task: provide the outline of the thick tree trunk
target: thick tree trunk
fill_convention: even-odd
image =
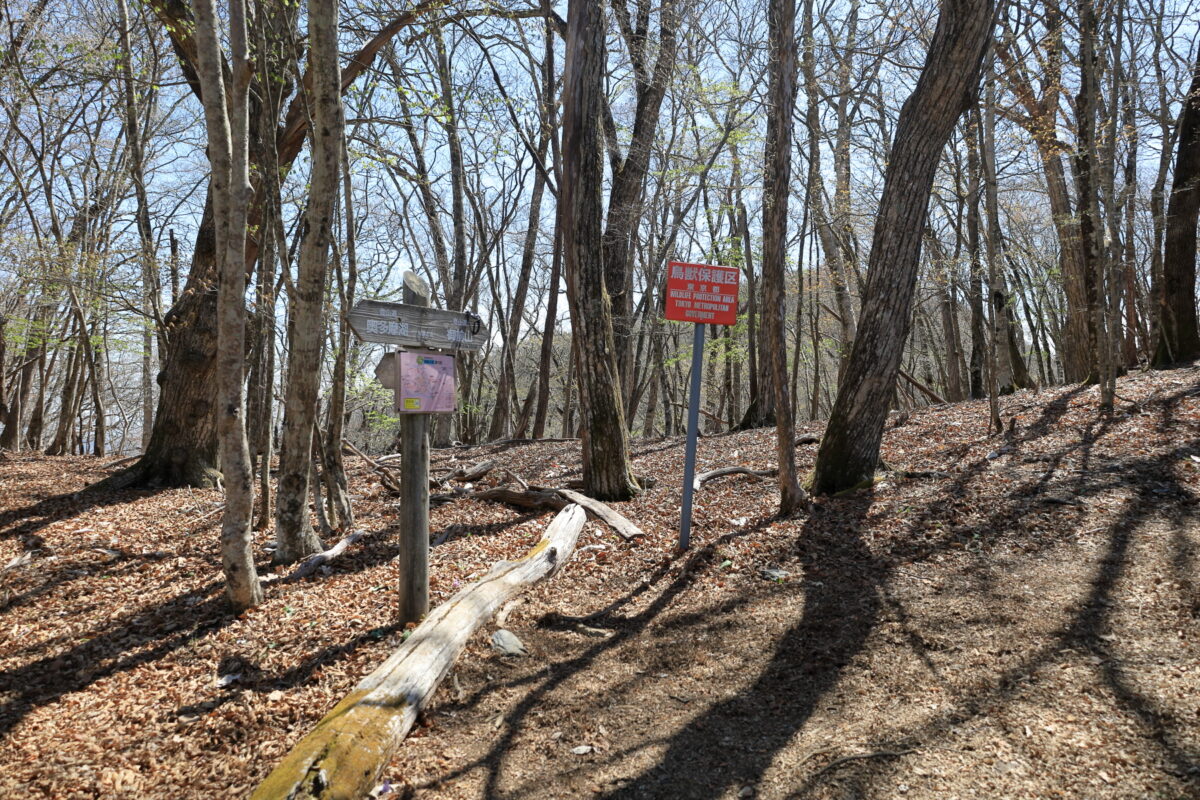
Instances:
[[[561,184],[566,272],[583,426],[584,491],[597,499],[622,500],[634,496],[640,490],[631,468],[612,321],[612,304],[605,281],[601,228],[604,166],[600,118],[604,99],[602,83],[606,60],[604,15],[602,5],[591,0],[571,0],[569,14],[563,109],[563,172]]]
[[[197,234],[192,267],[180,299],[163,319],[168,346],[158,378],[160,389],[154,428],[145,453],[135,465],[103,482],[109,486],[152,485],[211,487],[219,481],[215,416],[216,278],[211,201],[209,197]],[[251,115],[251,175],[260,176],[263,172],[262,149],[269,136],[276,140],[279,170],[287,170],[299,154],[307,137],[309,110],[302,97],[293,97],[278,131],[279,120],[261,112],[256,105],[261,88],[250,96],[255,110]],[[169,34],[184,75],[198,97],[200,93],[196,70],[195,24],[189,5],[181,0],[154,0],[150,6]],[[373,63],[376,56],[396,34],[427,14],[434,4],[420,4],[387,23],[349,63],[340,88],[344,90]],[[263,16],[274,23],[283,20],[271,34],[272,41],[258,53],[259,58],[286,56],[295,33],[292,16],[286,11]],[[262,225],[262,190],[255,190],[247,200],[248,230],[257,232]],[[258,242],[248,237],[244,259],[248,272],[257,260]],[[286,96],[291,88],[285,83],[280,96]]]
[[[178,486],[214,487],[219,481],[215,410],[217,314],[216,247],[211,187],[196,238],[191,268],[179,300],[163,318],[168,345],[158,378],[160,388],[154,427],[141,459],[131,467],[104,482],[109,485]]]
[[[976,0],[945,0],[920,79],[901,111],[887,169],[884,188],[874,232],[864,304],[857,335],[817,457],[813,479],[813,491],[826,495],[872,481],[878,461],[880,442],[911,321],[911,309],[929,197],[942,150],[962,112],[974,101],[982,62],[993,20],[993,3]]]
[[[1172,188],[1167,207],[1162,283],[1159,333],[1154,360],[1156,367],[1200,358],[1200,340],[1195,303],[1197,224],[1200,213],[1200,56],[1198,56],[1192,82],[1180,116],[1176,162]]]

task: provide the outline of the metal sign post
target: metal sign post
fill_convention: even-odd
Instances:
[[[739,270],[733,267],[672,262],[668,266],[668,278],[666,286],[666,320],[694,323],[693,346],[689,401],[679,544],[680,550],[689,548],[692,508],[695,485],[695,469],[698,435],[705,324],[732,325],[736,323],[738,294]]]
[[[428,611],[429,495],[429,415],[455,411],[455,355],[436,350],[477,351],[488,336],[479,319],[468,313],[429,308],[429,290],[423,279],[411,272],[404,273],[404,303],[370,300],[359,301],[348,316],[351,329],[364,341],[396,345],[408,349],[384,355],[374,372],[382,385],[393,390],[393,409],[400,414],[401,440],[401,487],[399,551],[399,619],[402,624],[419,621]]]

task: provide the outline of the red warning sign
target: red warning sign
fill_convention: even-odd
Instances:
[[[675,262],[670,262],[668,266],[668,277],[666,285],[666,320],[721,325],[736,325],[738,300],[739,268],[733,267]]]

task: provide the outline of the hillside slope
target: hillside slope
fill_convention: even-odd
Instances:
[[[590,522],[574,562],[509,612],[507,624],[534,654],[518,661],[493,654],[482,631],[388,770],[388,788],[404,796],[437,798],[660,797],[1200,797],[1200,530],[1200,369],[1124,378],[1113,418],[1097,417],[1095,389],[1068,387],[1003,399],[1004,417],[1016,419],[1008,437],[986,437],[986,404],[968,403],[922,411],[884,436],[884,456],[896,469],[870,490],[821,501],[809,515],[774,520],[774,483],[720,478],[698,492],[693,551],[673,556],[682,466],[682,440],[636,443],[636,470],[658,479],[651,492],[619,508],[649,534],[631,544]],[[216,546],[216,492],[72,494],[106,473],[100,460],[11,456],[0,480],[0,565],[18,560],[0,582],[0,796],[209,797],[244,795],[322,714],[400,641],[391,619],[391,498],[360,463],[352,479],[360,525],[370,533],[353,553],[315,580],[268,588],[265,606],[236,618],[223,611]],[[434,509],[433,602],[537,537],[550,517],[466,499]],[[531,482],[557,486],[578,475],[578,445],[567,442],[435,451],[435,469],[492,458]],[[772,432],[758,431],[702,439],[700,466],[772,467]],[[811,464],[813,445],[798,452],[801,469]]]

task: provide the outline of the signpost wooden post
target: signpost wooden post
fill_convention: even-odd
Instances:
[[[405,413],[400,417],[402,489],[400,508],[399,565],[399,620],[401,624],[419,621],[428,612],[429,502],[429,413]],[[429,306],[428,288],[409,280],[406,274],[403,298],[408,305]],[[397,369],[396,393],[400,391],[399,383],[400,375]]]
[[[400,414],[401,444],[401,485],[399,553],[399,620],[402,624],[419,621],[428,611],[429,497],[429,430],[431,413],[449,413],[455,409],[454,354],[439,351],[476,351],[488,336],[477,317],[466,313],[429,308],[429,289],[423,280],[410,271],[404,274],[403,303],[374,300],[359,301],[349,315],[350,328],[364,341],[396,345],[405,350],[385,354],[376,369],[376,376],[384,386],[393,390],[393,409]]]
[[[671,262],[668,266],[665,315],[667,320],[695,323],[694,331],[684,477],[679,544],[680,550],[689,548],[696,456],[705,324],[734,325],[737,318],[739,271],[736,267]]]

